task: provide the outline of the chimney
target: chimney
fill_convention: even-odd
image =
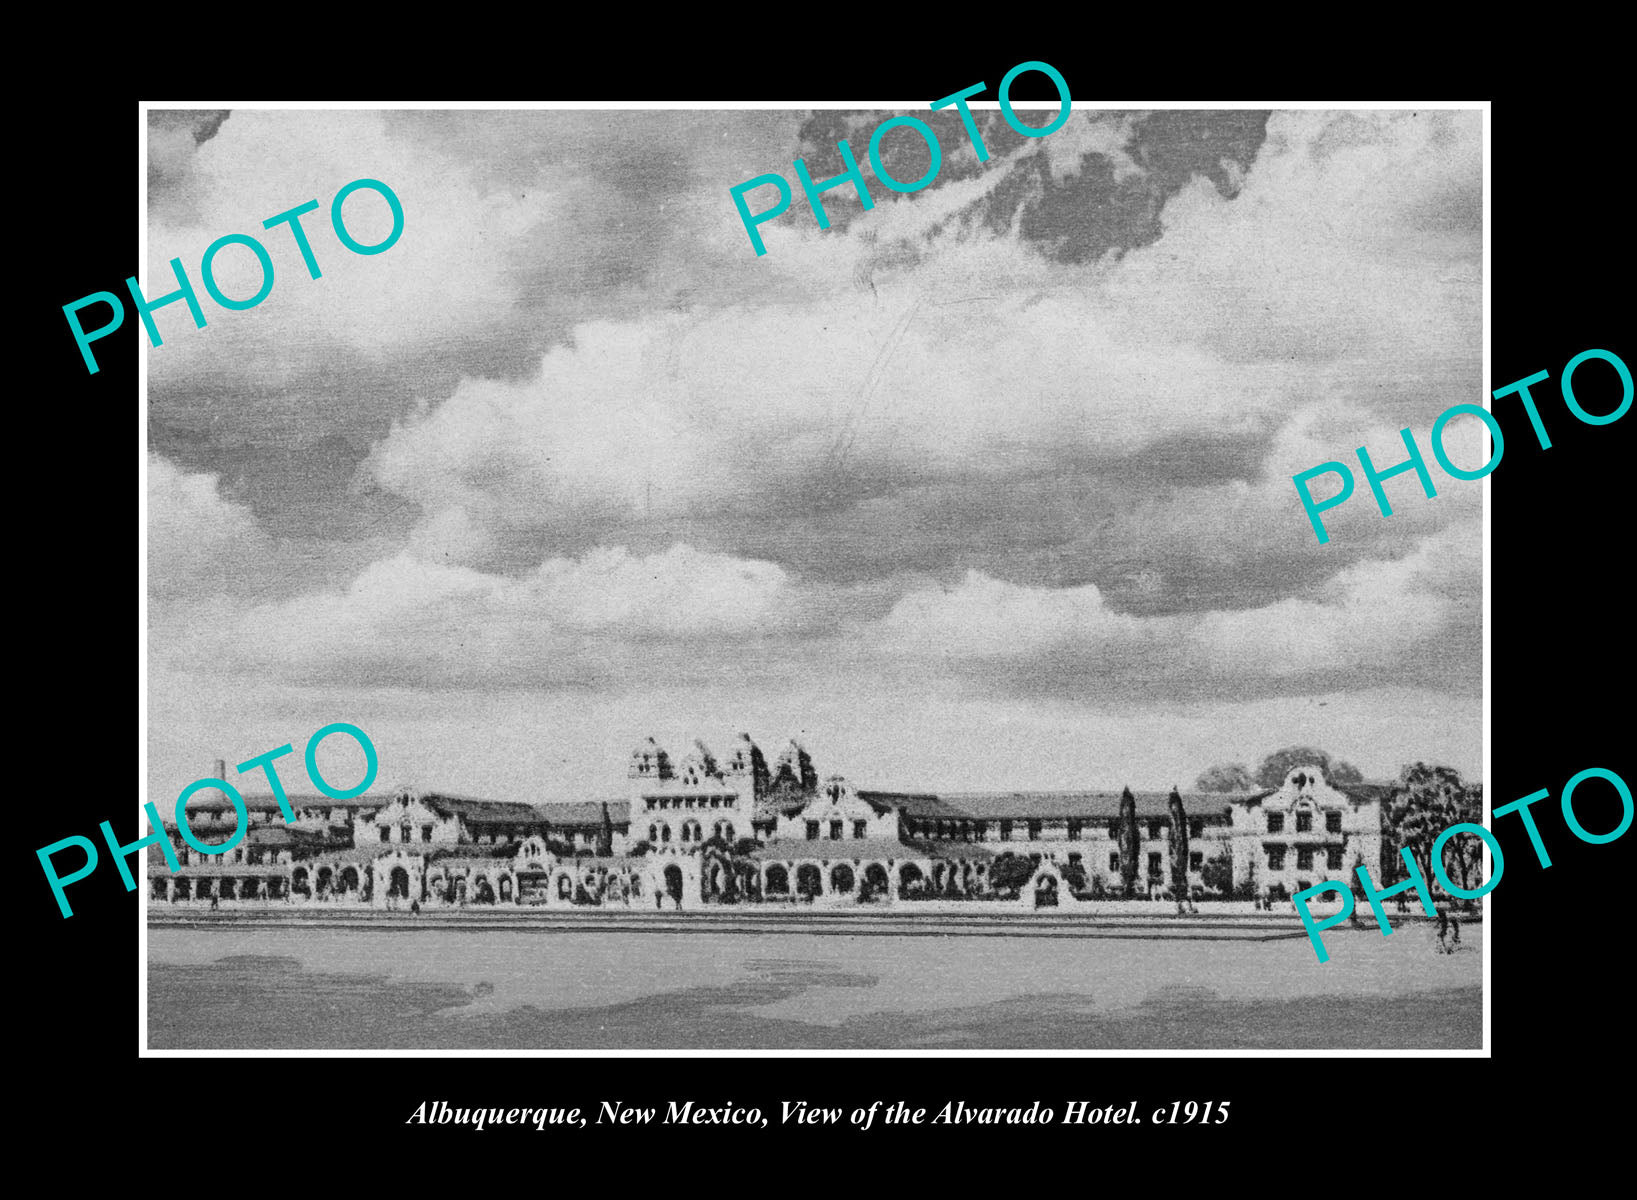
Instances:
[[[215,760],[213,777],[226,782],[226,767],[225,760],[220,758]]]

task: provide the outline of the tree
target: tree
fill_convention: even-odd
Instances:
[[[1431,859],[1432,844],[1443,830],[1457,823],[1482,824],[1482,785],[1467,785],[1455,769],[1418,762],[1405,766],[1386,801],[1387,823],[1398,846],[1408,849],[1430,888],[1437,885]],[[1482,842],[1475,834],[1461,833],[1447,841],[1442,854],[1446,873],[1452,882],[1464,890],[1473,890],[1480,881]]]
[[[1140,847],[1140,836],[1137,825],[1135,799],[1127,786],[1122,794],[1119,812],[1119,829],[1118,838],[1121,874],[1126,898],[1135,897]]]
[[[740,737],[747,746],[751,766],[753,799],[759,801],[768,793],[770,786],[770,776],[768,766],[764,755],[747,733],[741,733]]]
[[[1258,767],[1255,778],[1256,785],[1263,788],[1279,788],[1294,767],[1311,765],[1320,768],[1328,781],[1334,785],[1362,782],[1362,774],[1351,764],[1333,759],[1325,752],[1312,747],[1292,746],[1275,752],[1267,756]]]
[[[1174,786],[1168,801],[1168,809],[1171,821],[1171,836],[1169,841],[1172,891],[1176,898],[1186,900],[1189,896],[1188,866],[1189,862],[1189,829],[1186,814],[1179,791]]]
[[[989,873],[989,882],[993,888],[1015,895],[1034,875],[1036,866],[1031,860],[1008,852],[997,857],[991,866]]]
[[[1070,862],[1061,866],[1060,871],[1065,882],[1070,889],[1077,894],[1085,891],[1087,887],[1087,874],[1083,866],[1076,862]]]
[[[808,751],[796,743],[799,784],[802,792],[807,795],[816,794],[819,784],[818,775]]]
[[[1232,891],[1233,883],[1232,858],[1228,852],[1224,851],[1206,860],[1202,869],[1202,880],[1204,887],[1213,892],[1225,897]]]
[[[1202,792],[1217,793],[1250,792],[1255,790],[1255,781],[1245,766],[1238,763],[1212,766],[1199,776],[1195,783],[1195,790]]]

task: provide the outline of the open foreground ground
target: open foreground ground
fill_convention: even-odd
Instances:
[[[1008,930],[994,922],[836,921],[720,924],[682,916],[659,928],[634,929],[605,921],[471,927],[367,919],[328,925],[306,919],[155,924],[149,937],[149,1043],[152,1048],[782,1049],[1477,1048],[1481,1043],[1481,925],[1465,926],[1457,953],[1439,953],[1429,924],[1413,920],[1385,939],[1373,928],[1327,932],[1331,961],[1320,965],[1300,926],[1287,921],[1144,922],[1039,920]]]

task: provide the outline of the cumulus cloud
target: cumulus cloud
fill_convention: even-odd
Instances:
[[[515,299],[507,249],[552,212],[552,196],[488,190],[467,164],[423,147],[412,152],[388,131],[382,114],[248,110],[235,113],[227,131],[196,148],[186,206],[178,215],[161,207],[149,225],[149,260],[142,278],[145,293],[155,297],[175,289],[171,258],[180,258],[206,312],[207,328],[198,330],[180,303],[158,310],[155,319],[166,342],[148,352],[154,388],[177,387],[199,377],[293,382],[305,378],[326,351],[354,352],[375,361],[409,347],[418,353],[480,332],[509,310]],[[207,296],[200,269],[204,251],[215,239],[230,233],[250,234],[264,245],[274,264],[274,284],[268,298],[252,310],[226,311]],[[331,225],[331,201],[342,187],[358,179],[376,179],[391,187],[405,210],[403,234],[389,250],[359,256],[343,246]],[[342,214],[350,235],[367,246],[384,241],[394,225],[388,203],[378,193],[364,188],[347,199]],[[230,298],[249,299],[262,284],[262,270],[250,249],[235,245],[222,251],[212,266],[218,285]],[[319,207],[300,218],[322,275],[312,280],[289,227],[264,230],[261,222],[311,200]]]
[[[871,633],[881,652],[970,668],[986,679],[1001,671],[1023,689],[1062,692],[1114,684],[1146,692],[1272,694],[1349,675],[1357,681],[1475,682],[1481,663],[1471,655],[1449,654],[1452,636],[1476,649],[1472,585],[1481,580],[1476,527],[1462,527],[1428,537],[1402,559],[1365,561],[1297,586],[1297,593],[1256,607],[1143,617],[1116,610],[1095,585],[1057,589],[1018,585],[971,570],[955,587],[917,590],[901,598]]]
[[[177,668],[198,668],[202,663],[289,679],[413,683],[433,686],[578,684],[610,679],[639,658],[671,642],[683,653],[703,640],[757,639],[800,624],[786,571],[772,563],[732,559],[679,544],[662,553],[639,558],[618,547],[599,549],[577,559],[551,558],[520,579],[415,558],[408,551],[370,564],[343,586],[216,614],[166,651]]]
[[[206,595],[220,592],[230,584],[256,572],[267,551],[269,543],[247,507],[221,495],[217,474],[183,472],[161,455],[148,454],[147,531],[150,592],[159,595]]]
[[[1478,686],[1481,486],[1442,475],[1427,438],[1440,410],[1481,397],[1479,117],[1470,113],[1079,114],[1049,139],[1021,140],[991,112],[981,117],[994,159],[978,165],[951,113],[936,116],[946,167],[936,186],[863,209],[840,188],[821,232],[798,194],[755,258],[725,189],[804,153],[822,179],[836,137],[864,134],[888,114],[247,114],[202,143],[158,136],[156,168],[174,203],[157,206],[148,279],[164,279],[172,253],[194,269],[205,244],[313,197],[322,208],[306,219],[325,277],[311,281],[286,233],[266,234],[278,280],[267,303],[195,331],[179,307],[161,311],[167,346],[152,353],[155,437],[177,450],[151,468],[155,651],[169,672],[236,671],[304,693],[421,694],[431,690],[611,697],[665,693],[672,704],[846,704],[902,733],[891,696],[988,697],[1018,720],[1065,728],[1085,709],[1209,699],[1222,714],[1253,701],[1388,688],[1471,696]],[[381,256],[352,256],[329,233],[328,200],[341,184],[368,175],[393,184],[407,211],[404,240]],[[1324,516],[1331,543],[1316,542],[1290,476],[1330,459],[1354,470],[1353,499]],[[1395,515],[1379,514],[1354,451],[1396,465],[1403,426],[1413,429],[1440,490],[1429,500],[1411,474],[1387,482]],[[385,207],[364,192],[348,205],[349,226],[367,242],[385,233]],[[1482,425],[1463,418],[1446,430],[1455,463],[1483,462]],[[255,290],[254,261],[234,250],[218,261],[230,295]],[[893,174],[916,178],[917,138],[888,139]]]

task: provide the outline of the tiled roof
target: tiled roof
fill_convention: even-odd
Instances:
[[[1011,819],[1113,819],[1119,816],[1122,793],[1118,791],[1091,792],[1027,792],[907,794],[901,806],[908,816],[920,819],[988,820]],[[1223,815],[1231,803],[1262,799],[1271,792],[1251,794],[1181,793],[1184,811],[1191,818]],[[1137,817],[1143,820],[1168,817],[1170,792],[1133,792]]]
[[[320,848],[330,845],[344,846],[349,843],[344,840],[337,842],[326,833],[290,827],[282,824],[255,827],[249,830],[244,839],[245,845],[275,848],[301,847],[306,848]]]
[[[318,809],[360,810],[381,808],[393,800],[392,796],[366,795],[344,800],[315,794],[311,795],[286,795],[293,810]],[[235,806],[226,795],[215,789],[198,792],[188,801],[186,808],[189,813],[200,812],[231,811]],[[272,795],[244,794],[243,798],[247,811],[280,811],[280,806]],[[167,806],[155,805],[168,817],[174,817],[174,804]]]
[[[538,817],[556,827],[602,826],[604,803],[596,801],[543,803],[533,806]],[[617,827],[628,823],[629,801],[608,801],[607,806],[611,822]]]
[[[927,849],[888,838],[838,839],[773,838],[744,856],[759,861],[813,860],[850,861],[856,859],[896,860],[923,857],[930,853]]]
[[[483,800],[440,793],[430,792],[417,795],[420,802],[443,817],[458,816],[467,824],[473,826],[526,826],[538,821],[533,806],[523,802]]]

